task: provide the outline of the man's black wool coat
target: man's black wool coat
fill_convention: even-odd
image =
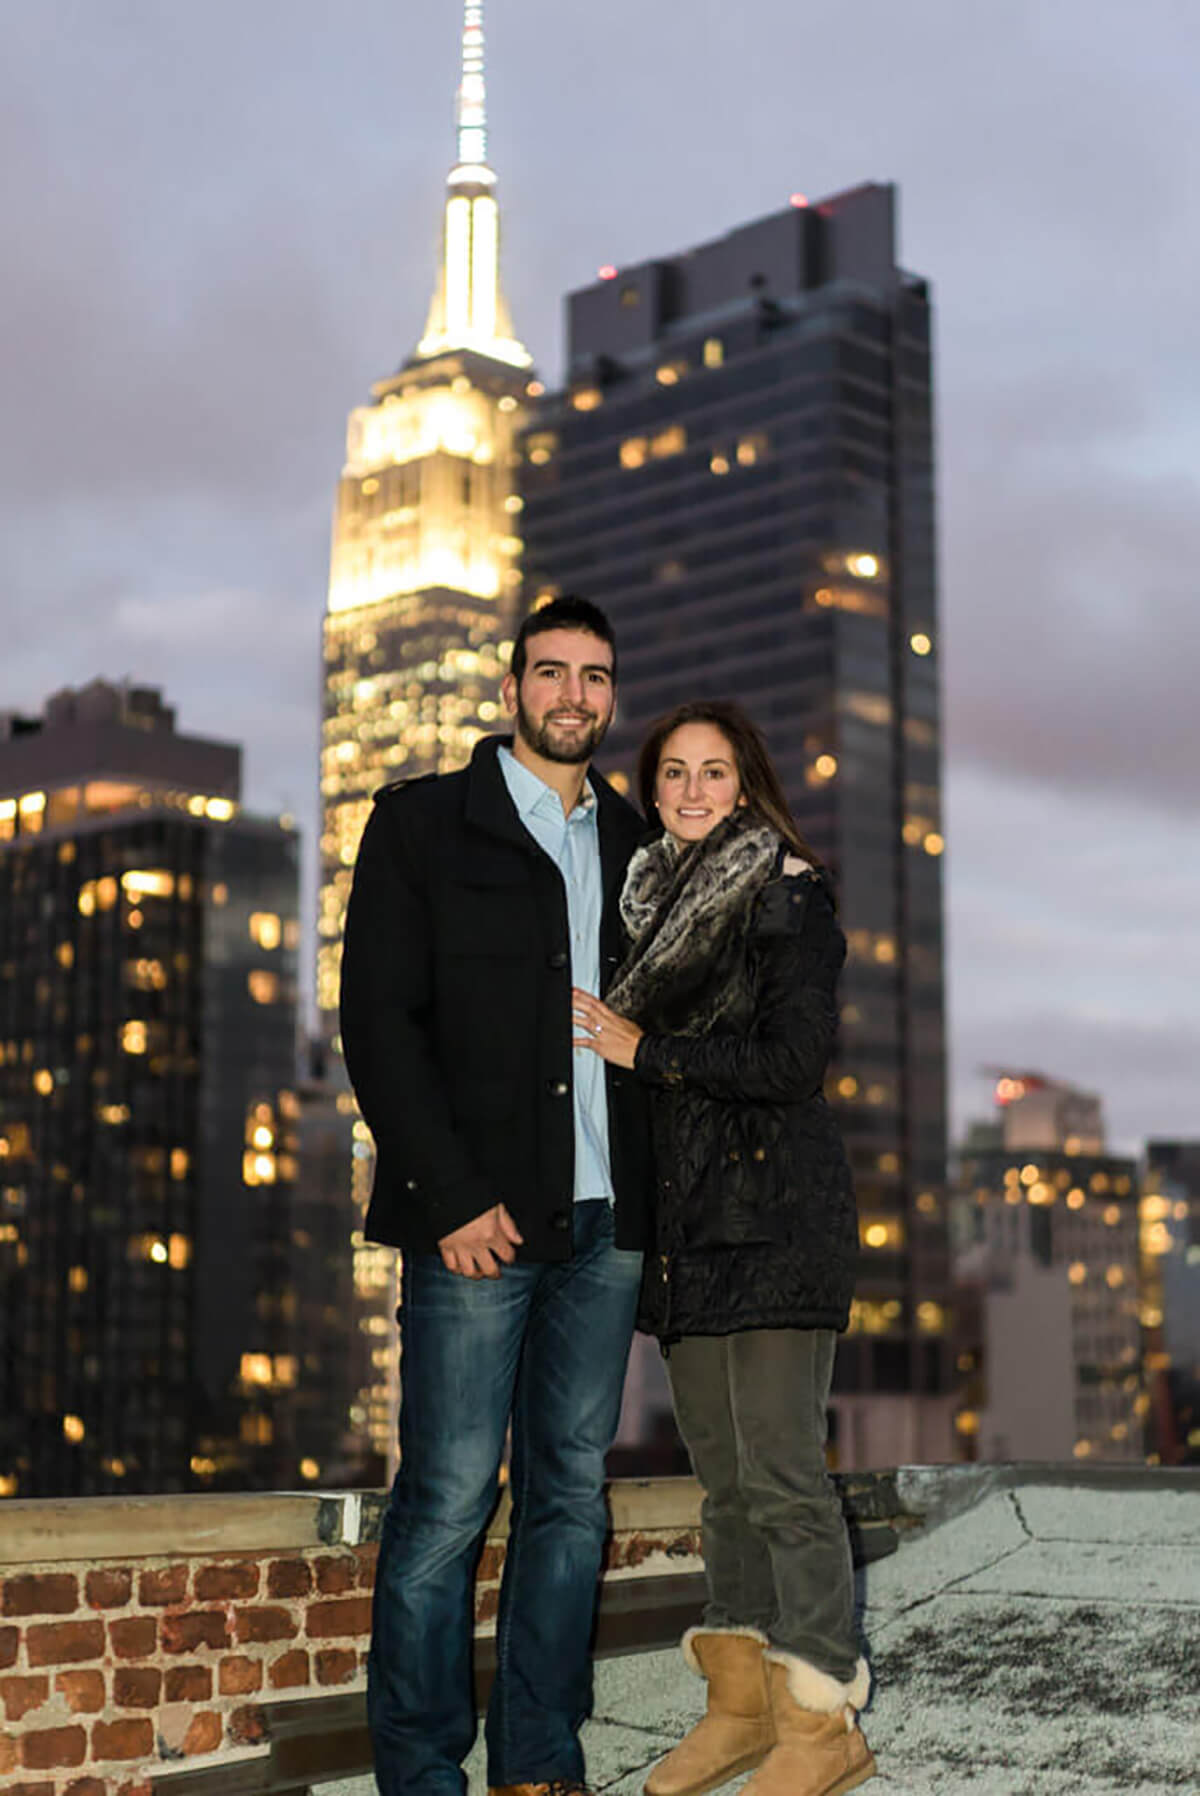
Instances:
[[[497,759],[500,737],[479,742],[465,771],[386,788],[380,793],[362,838],[346,920],[341,993],[341,1034],[349,1076],[377,1149],[375,1183],[365,1226],[368,1239],[416,1251],[432,1251],[439,1239],[502,1200],[525,1238],[520,1259],[559,1261],[571,1256],[574,1155],[571,977],[566,892],[557,868],[520,822]],[[645,1093],[632,1073],[606,1067],[617,1246],[645,1246],[652,1179]],[[646,830],[642,818],[593,771],[604,895],[601,935],[602,979],[607,983],[621,956],[618,902],[628,859]]]

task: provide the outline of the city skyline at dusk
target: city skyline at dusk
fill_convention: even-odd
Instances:
[[[804,191],[819,194],[871,178],[898,182],[905,262],[931,276],[937,304],[951,1043],[959,1121],[985,1099],[973,1069],[983,1060],[1040,1066],[1104,1093],[1114,1142],[1194,1132],[1194,1060],[1200,1036],[1187,1004],[1200,966],[1192,931],[1200,853],[1185,831],[1200,741],[1183,640],[1197,549],[1197,415],[1188,380],[1200,134],[1188,101],[1200,58],[1179,6],[1156,0],[1132,23],[1066,4],[1048,18],[1034,8],[870,5],[851,28],[830,5],[798,12],[777,1],[735,18],[714,6],[647,15],[618,0],[599,44],[590,24],[539,1],[488,8],[491,151],[506,194],[504,280],[517,326],[548,383],[560,379],[559,305],[599,267],[711,237]],[[55,688],[103,674],[166,687],[186,729],[245,741],[250,806],[296,813],[306,839],[306,914],[313,917],[320,631],[328,569],[330,506],[347,411],[420,337],[436,257],[461,11],[455,2],[415,15],[369,0],[350,26],[311,4],[291,9],[286,34],[221,2],[199,17],[134,7],[117,20],[78,19],[69,41],[37,15],[16,21],[4,73],[10,270],[2,350],[9,411],[0,466],[6,635],[0,707],[30,712]]]

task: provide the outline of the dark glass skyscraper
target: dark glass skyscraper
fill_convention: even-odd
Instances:
[[[54,696],[39,718],[0,718],[0,1492],[30,1496],[299,1483],[312,1445],[295,1440],[294,1397],[302,1373],[314,1385],[330,1371],[303,1361],[292,1275],[292,1214],[299,1108],[294,1089],[298,871],[296,832],[275,820],[240,812],[240,751],[233,745],[181,736],[156,690],[94,685]]]
[[[843,1465],[952,1455],[946,1230],[940,780],[930,302],[927,284],[896,265],[894,189],[871,184],[811,205],[801,202],[684,254],[612,271],[568,300],[568,386],[542,403],[524,436],[521,485],[526,605],[572,590],[604,604],[620,636],[619,716],[604,762],[627,781],[647,722],[679,699],[702,695],[737,697],[765,729],[800,823],[836,878],[848,941],[839,1054],[828,1084],[853,1158],[862,1215],[863,1263],[851,1334],[838,1359],[837,1452]]]

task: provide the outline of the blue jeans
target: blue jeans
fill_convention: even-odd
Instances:
[[[460,1796],[466,1785],[461,1766],[476,1734],[471,1671],[474,1573],[484,1529],[496,1499],[498,1472],[510,1419],[512,1516],[497,1619],[496,1672],[486,1723],[489,1785],[584,1778],[578,1730],[591,1705],[590,1637],[607,1519],[603,1493],[605,1455],[615,1433],[640,1281],[641,1254],[614,1248],[611,1207],[604,1200],[575,1205],[573,1258],[563,1263],[506,1266],[497,1281],[472,1281],[447,1271],[437,1255],[407,1255],[403,1272],[400,1446],[402,1459],[382,1528],[368,1672],[368,1712],[380,1796]]]

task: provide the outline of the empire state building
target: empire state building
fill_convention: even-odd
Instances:
[[[514,630],[520,591],[515,445],[527,394],[541,391],[530,375],[530,356],[513,332],[499,282],[500,222],[495,173],[488,162],[482,0],[466,0],[457,106],[457,159],[448,177],[437,283],[423,336],[400,370],[373,385],[370,401],[349,414],[345,464],[337,491],[324,645],[324,690],[321,777],[322,810],[317,998],[326,1034],[335,1034],[341,934],[354,859],[375,789],[389,780],[459,767],[499,715],[498,690]]]

